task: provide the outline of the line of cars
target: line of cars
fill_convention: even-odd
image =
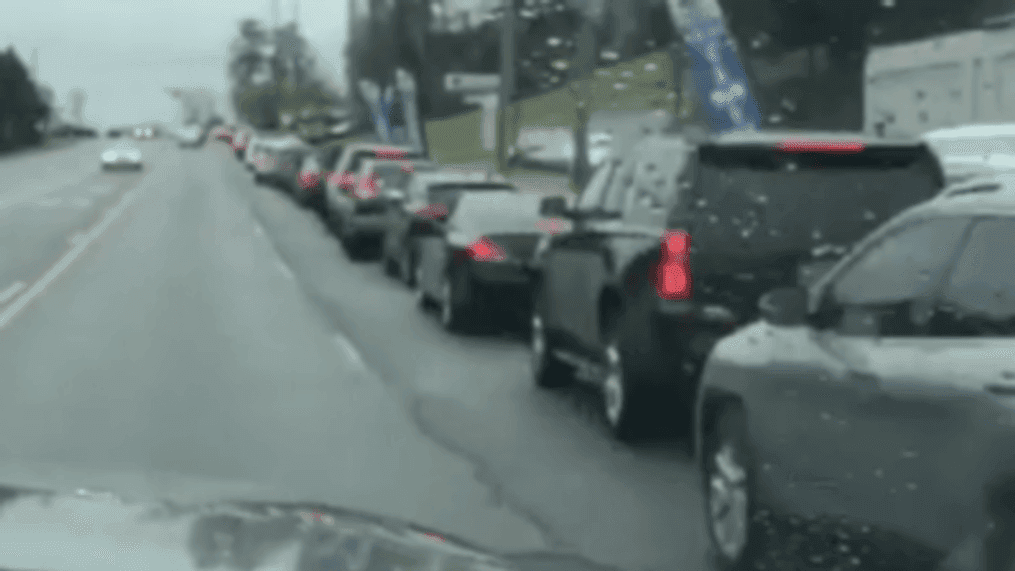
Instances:
[[[529,195],[487,173],[445,170],[407,149],[351,144],[316,179],[323,213],[349,253],[359,256],[369,239],[378,240],[384,271],[417,288],[421,307],[436,306],[446,328],[465,332],[495,324],[494,310],[515,310],[529,321],[533,383],[548,390],[583,382],[601,391],[605,422],[619,439],[635,439],[665,422],[692,430],[696,461],[702,475],[705,519],[719,570],[754,568],[778,548],[799,568],[1011,569],[1015,536],[1015,342],[1015,175],[983,171],[946,180],[945,161],[927,143],[827,133],[769,133],[748,131],[704,138],[673,133],[650,135],[623,154],[607,157],[576,199]]]

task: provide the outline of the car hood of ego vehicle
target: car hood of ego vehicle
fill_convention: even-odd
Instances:
[[[208,569],[322,571],[605,571],[609,570],[574,556],[549,553],[497,555],[460,539],[403,521],[318,503],[232,500],[188,504],[173,500],[133,500],[105,491],[82,489],[62,492],[0,485],[0,569],[29,569],[41,571],[66,571],[135,569],[184,571]]]

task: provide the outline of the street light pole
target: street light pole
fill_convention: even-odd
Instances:
[[[497,141],[499,168],[505,171],[508,167],[507,139],[509,131],[508,124],[509,108],[511,104],[515,89],[516,63],[516,12],[515,0],[503,0],[504,12],[502,20],[500,48],[501,56],[501,74],[499,106],[500,110],[500,119],[498,123],[498,134]]]

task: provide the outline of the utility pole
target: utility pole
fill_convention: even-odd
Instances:
[[[504,12],[502,17],[500,46],[501,64],[500,101],[499,100],[500,116],[497,141],[499,166],[502,171],[508,168],[508,155],[507,151],[509,143],[508,138],[509,132],[508,125],[509,109],[515,92],[516,72],[516,0],[503,0]]]
[[[279,11],[279,0],[272,0],[272,17],[273,27],[276,28],[279,26],[279,18],[280,20]]]

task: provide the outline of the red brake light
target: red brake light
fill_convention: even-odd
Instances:
[[[787,140],[779,143],[776,147],[780,150],[788,152],[796,152],[800,153],[807,152],[834,153],[857,153],[865,150],[865,143],[858,141],[848,141],[834,142],[807,140]]]
[[[483,262],[491,262],[502,261],[506,259],[506,254],[502,248],[491,240],[485,237],[483,237],[478,240],[470,244],[466,247],[466,251],[470,258],[476,261]]]
[[[390,148],[375,148],[375,154],[379,159],[394,160],[403,158],[407,154],[405,150]]]
[[[302,188],[309,189],[318,185],[320,181],[320,173],[316,171],[303,171],[300,175],[299,182]]]
[[[378,191],[376,181],[377,177],[375,174],[374,177],[361,177],[354,194],[357,198],[366,199],[373,198],[378,195]]]
[[[692,288],[692,278],[689,260],[689,254],[691,239],[688,233],[681,231],[667,231],[662,238],[660,254],[660,259],[654,273],[653,281],[660,298],[668,300],[682,300],[691,298]]]

